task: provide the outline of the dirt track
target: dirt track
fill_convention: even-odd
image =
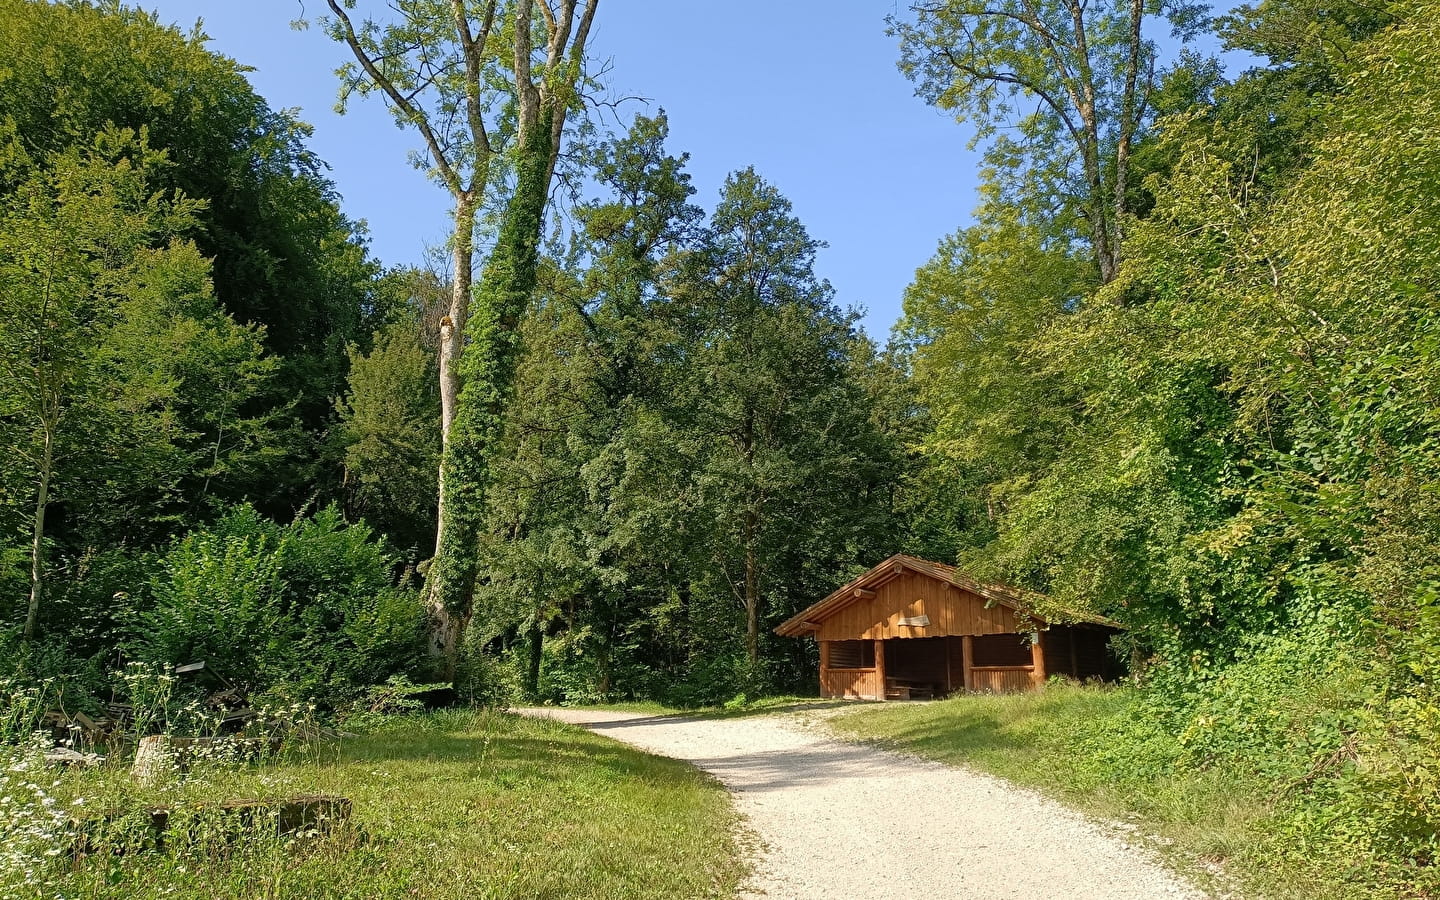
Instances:
[[[1148,898],[1200,898],[1205,895],[1159,865],[1148,851],[1127,842],[1120,831],[1099,825],[1032,793],[985,775],[836,740],[814,724],[791,714],[719,719],[545,707],[520,711],[580,725],[657,754],[686,760],[715,776],[732,791],[738,808],[765,845],[746,896],[786,900],[969,898],[976,900],[1122,900]]]

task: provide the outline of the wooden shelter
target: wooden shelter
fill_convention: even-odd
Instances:
[[[1003,586],[982,584],[946,565],[897,554],[775,628],[781,636],[814,636],[820,644],[820,695],[833,698],[896,699],[939,696],[957,691],[1005,693],[1035,689],[1054,673],[1079,678],[1106,678],[1112,674],[1107,644],[1118,625],[1100,617],[1075,615],[1065,624],[1047,623],[1026,610],[1018,591]]]

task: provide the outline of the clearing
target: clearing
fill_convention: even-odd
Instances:
[[[1119,831],[1083,817],[1050,800],[991,776],[834,739],[802,714],[723,718],[581,709],[545,708],[519,711],[576,724],[651,752],[691,762],[726,785],[763,845],[747,895],[794,900],[856,896],[883,898],[962,896],[976,900],[1200,898],[1205,895],[1162,867],[1152,854]]]

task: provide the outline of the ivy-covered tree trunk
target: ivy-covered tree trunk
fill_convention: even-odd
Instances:
[[[442,512],[436,561],[430,573],[427,601],[431,619],[431,654],[446,661],[446,672],[452,671],[460,639],[469,620],[478,562],[478,533],[493,456],[502,431],[504,408],[511,392],[519,349],[518,328],[536,284],[542,223],[548,197],[552,155],[549,112],[541,122],[527,131],[519,156],[517,186],[508,204],[497,242],[480,278],[467,331],[468,343],[459,364],[464,385],[442,460]]]

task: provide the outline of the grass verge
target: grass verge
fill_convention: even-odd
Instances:
[[[313,756],[250,769],[200,772],[169,789],[139,789],[123,771],[99,771],[64,777],[54,793],[64,803],[83,797],[88,808],[136,808],[150,803],[191,804],[208,800],[326,793],[346,796],[354,802],[353,829],[300,846],[265,840],[246,842],[222,853],[173,851],[91,856],[62,876],[59,893],[71,897],[288,898],[624,898],[730,897],[744,871],[732,835],[734,818],[727,796],[715,782],[684,763],[648,755],[571,726],[491,712],[453,712],[399,719]]]
[[[1313,900],[1367,896],[1339,869],[1313,865],[1277,836],[1275,786],[1242,771],[1220,766],[1185,766],[1177,741],[1159,728],[1146,729],[1138,692],[1126,687],[1101,688],[1054,684],[1037,694],[964,696],[938,702],[870,704],[833,716],[830,724],[841,736],[874,742],[951,764],[963,764],[1025,785],[1091,814],[1128,823],[1160,838],[1161,851],[1176,867],[1214,889],[1237,888],[1246,895]]]

